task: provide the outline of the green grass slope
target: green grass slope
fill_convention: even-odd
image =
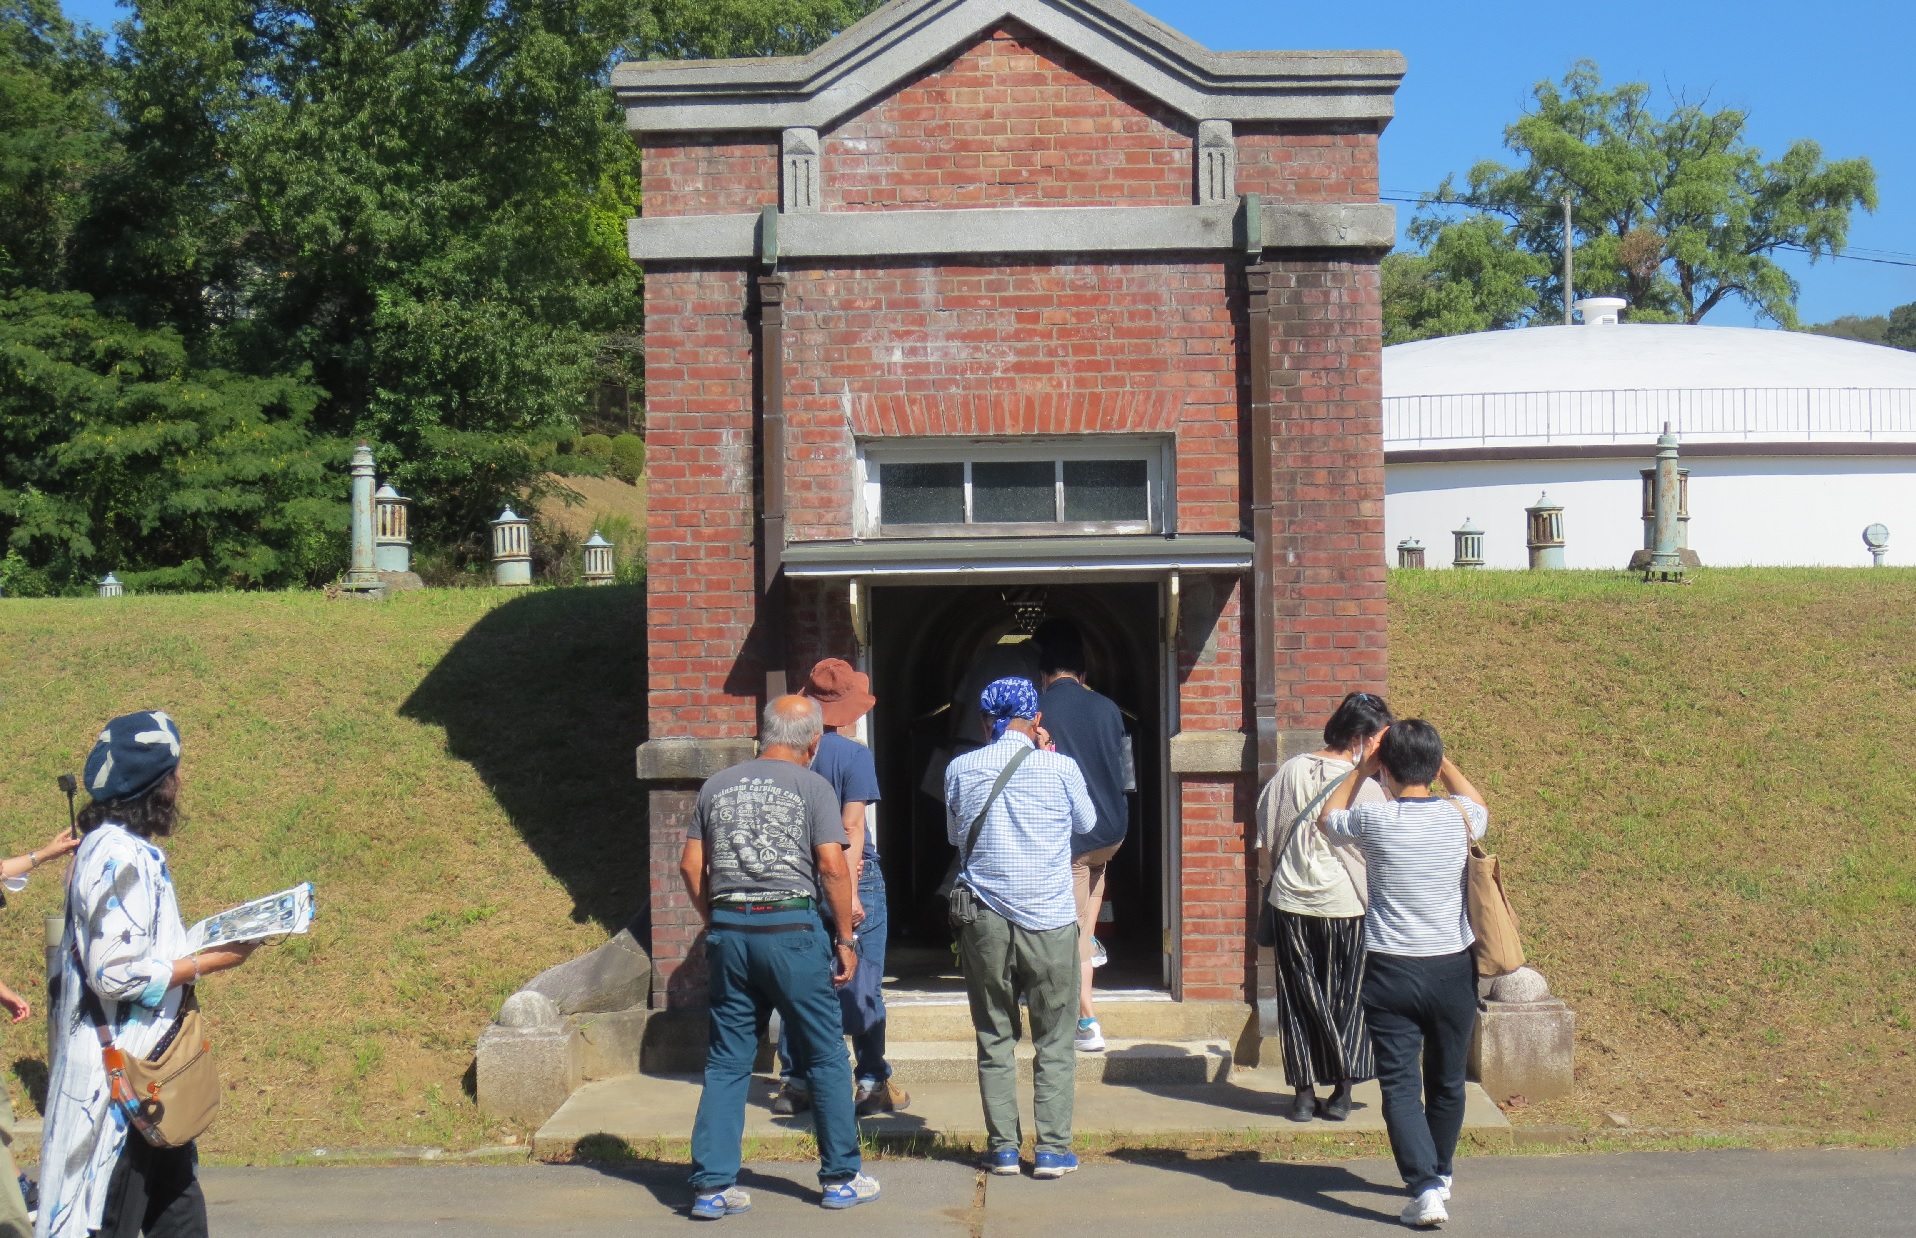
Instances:
[[[310,593],[0,602],[0,842],[11,855],[46,838],[66,814],[54,775],[78,768],[102,720],[136,708],[166,708],[181,724],[185,748],[185,824],[167,846],[187,920],[306,879],[315,882],[320,913],[311,936],[260,953],[245,968],[207,983],[204,993],[229,1094],[204,1147],[211,1156],[258,1157],[296,1148],[414,1143],[466,1146],[492,1139],[463,1088],[477,1033],[504,996],[540,969],[595,945],[639,908],[647,884],[641,796],[630,770],[643,719],[643,594],[634,588],[508,593],[490,590],[423,591],[377,605]],[[44,1081],[41,916],[59,911],[60,878],[43,873],[0,916],[0,973],[36,1003],[35,1019],[4,1033],[17,1104]]]
[[[1494,835],[1535,962],[1578,1011],[1578,1095],[1525,1116],[1536,1121],[1589,1120],[1619,1110],[1639,1125],[1703,1128],[1752,1124],[1907,1135],[1916,1127],[1916,778],[1916,571],[1703,571],[1688,587],[1652,587],[1609,573],[1396,573],[1391,582],[1391,702],[1401,715],[1430,717],[1492,803]]]
[[[78,768],[101,720],[132,708],[167,707],[182,724],[187,748],[187,823],[168,847],[188,919],[303,879],[315,881],[322,911],[313,933],[205,986],[229,1092],[207,1153],[248,1160],[316,1146],[492,1142],[464,1087],[476,1035],[504,995],[542,968],[596,944],[639,909],[647,880],[641,792],[630,771],[643,720],[643,604],[637,588],[423,592],[376,605],[303,594],[0,602],[0,844],[11,854],[44,840],[65,814],[53,776]],[[1916,572],[1706,571],[1690,587],[1652,588],[1608,574],[1414,573],[1391,580],[1392,700],[1401,713],[1431,717],[1492,800],[1494,831],[1537,963],[1579,1012],[1579,1089],[1572,1099],[1521,1111],[1518,1121],[1590,1122],[1620,1110],[1640,1125],[1694,1129],[1775,1126],[1916,1136],[1916,642]],[[58,908],[59,882],[43,873],[0,916],[0,973],[39,1003],[41,916]],[[18,1104],[44,1079],[38,1014],[4,1041]]]

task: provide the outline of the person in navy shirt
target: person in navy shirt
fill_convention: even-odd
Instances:
[[[820,660],[801,693],[819,702],[827,728],[810,767],[831,785],[838,798],[854,868],[854,915],[860,976],[839,992],[845,1030],[853,1042],[856,1110],[862,1117],[902,1109],[910,1103],[908,1092],[890,1080],[892,1070],[885,1058],[886,1027],[882,991],[888,924],[886,890],[868,806],[881,798],[871,749],[839,732],[854,725],[875,705],[867,677],[839,658]],[[783,1085],[773,1104],[774,1113],[790,1114],[811,1106],[809,1081],[795,1075],[782,1028],[778,1048]]]

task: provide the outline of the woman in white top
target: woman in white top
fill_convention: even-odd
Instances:
[[[1259,844],[1271,862],[1269,900],[1276,913],[1275,973],[1285,1079],[1294,1092],[1290,1117],[1306,1122],[1316,1114],[1337,1122],[1349,1117],[1352,1084],[1373,1077],[1372,1054],[1361,1001],[1364,954],[1365,875],[1361,855],[1351,846],[1336,846],[1313,826],[1323,798],[1373,750],[1392,718],[1385,700],[1368,692],[1349,694],[1323,727],[1324,749],[1287,760],[1259,797]],[[1357,802],[1382,801],[1384,795],[1374,782],[1362,781]],[[1314,1090],[1320,1083],[1334,1086],[1332,1096],[1321,1101]]]
[[[84,835],[69,875],[59,977],[49,1035],[52,1056],[41,1161],[37,1238],[133,1238],[142,1233],[170,1238],[201,1238],[208,1233],[205,1203],[196,1179],[196,1147],[160,1148],[149,1144],[110,1095],[97,1028],[104,1021],[115,1046],[129,1057],[150,1057],[172,1029],[188,986],[213,973],[236,967],[252,953],[252,944],[219,946],[190,954],[165,854],[154,840],[169,835],[177,820],[181,749],[177,725],[163,712],[145,711],[114,719],[102,730],[85,767],[86,786],[93,798],[78,818]]]
[[[1351,781],[1337,787],[1325,802],[1318,824],[1333,839],[1354,841],[1366,855],[1368,879],[1367,948],[1362,1000],[1371,1035],[1387,1130],[1397,1166],[1413,1198],[1401,1214],[1405,1224],[1428,1228],[1447,1222],[1455,1150],[1464,1112],[1466,1059],[1477,1012],[1476,976],[1465,888],[1469,843],[1485,834],[1489,815],[1481,794],[1444,753],[1441,737],[1430,723],[1410,718],[1393,724],[1375,750],[1356,765],[1359,776],[1380,775],[1390,802],[1352,805]],[[1431,784],[1440,778],[1450,795],[1434,796]]]

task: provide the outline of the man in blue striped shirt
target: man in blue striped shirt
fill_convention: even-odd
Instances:
[[[980,709],[992,742],[951,761],[945,780],[948,838],[962,853],[958,881],[972,892],[977,905],[971,919],[956,926],[976,1037],[979,1083],[989,1142],[987,1166],[992,1173],[1017,1175],[1022,1137],[1017,1106],[1015,1049],[1020,1033],[1019,1001],[1022,995],[1030,1021],[1034,1055],[1034,1110],[1037,1144],[1033,1177],[1054,1179],[1078,1168],[1071,1146],[1075,1075],[1074,1035],[1078,995],[1078,923],[1071,881],[1072,836],[1093,830],[1098,816],[1076,762],[1052,749],[1039,724],[1038,693],[1030,680],[1013,678],[996,680],[981,693]],[[1016,758],[1020,762],[993,798],[1005,768]],[[967,843],[982,812],[975,846]]]

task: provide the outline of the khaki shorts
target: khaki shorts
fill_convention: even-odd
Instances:
[[[1081,962],[1090,960],[1099,911],[1103,900],[1107,866],[1119,848],[1119,844],[1086,853],[1073,859],[1072,866],[1073,891],[1079,927],[1079,957]]]

